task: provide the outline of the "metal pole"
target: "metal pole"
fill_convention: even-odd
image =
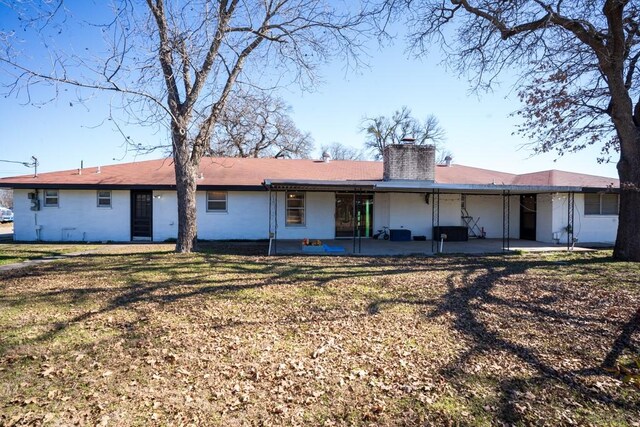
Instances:
[[[433,190],[433,194],[432,217],[432,253],[439,253],[439,247],[438,242],[440,231],[439,219],[440,215],[440,189],[436,190]],[[438,231],[438,235],[437,237],[435,231],[437,227]]]
[[[437,192],[436,196],[437,196],[436,216],[437,220],[436,225],[440,231],[440,189],[438,189]],[[440,234],[442,234],[441,231]]]
[[[510,230],[509,229],[509,216],[510,212],[509,199],[509,192],[503,190],[502,196],[503,196],[502,225],[503,226],[502,233],[502,247],[503,253],[508,251],[510,249],[509,234]]]
[[[353,246],[352,253],[355,254],[356,252],[356,229],[357,225],[356,210],[356,192],[354,188],[353,193],[353,203],[352,210],[353,234],[352,240]]]
[[[431,216],[432,221],[431,226],[432,224],[432,253],[435,253],[435,247],[434,245],[436,240],[435,229],[435,189],[433,189],[432,192],[431,198],[432,218]]]
[[[269,187],[268,198],[269,196],[269,201],[268,208],[269,212],[268,217],[268,235],[269,241],[268,252],[268,256],[272,255],[271,254],[272,244],[273,239],[272,228],[272,194],[271,187]]]
[[[274,254],[277,254],[277,245],[278,223],[278,191],[275,191],[274,198]]]
[[[363,206],[362,193],[362,189],[359,189],[358,194],[359,201],[358,226],[358,253],[361,253],[362,233],[362,224]]]
[[[511,197],[510,191],[507,191],[507,250],[510,250],[510,195]]]
[[[568,196],[568,202],[567,235],[567,250],[572,250],[573,246],[574,234],[574,193],[569,191]]]

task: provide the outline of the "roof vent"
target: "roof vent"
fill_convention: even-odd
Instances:
[[[445,160],[445,164],[447,167],[451,167],[452,160],[453,160],[451,156],[449,155],[447,155],[444,160]]]
[[[98,166],[96,172],[96,174],[100,174],[101,172],[101,168],[102,167]]]
[[[322,158],[323,162],[328,163],[329,163],[331,159],[331,155],[328,151],[324,151],[322,154]]]

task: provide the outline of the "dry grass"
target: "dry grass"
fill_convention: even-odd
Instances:
[[[276,257],[206,253],[183,255],[171,254],[169,246],[121,246],[116,250],[0,274],[0,425],[29,424],[180,425],[499,425],[504,424],[571,425],[637,425],[640,418],[640,391],[604,369],[627,361],[639,354],[640,265],[610,262],[607,253],[486,257],[386,258]]]
[[[16,244],[10,243],[6,244],[2,243],[0,246],[0,265],[19,263],[29,260],[39,259],[54,258],[74,253],[94,251],[100,246],[85,244],[30,244]]]

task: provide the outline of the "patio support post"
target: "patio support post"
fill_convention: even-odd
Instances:
[[[432,253],[435,253],[435,246],[434,246],[436,238],[435,233],[435,190],[436,189],[432,190],[431,200],[432,216],[431,214],[432,224],[432,240],[431,238],[432,246]]]
[[[355,200],[356,205],[357,204],[359,203],[358,208],[357,225],[358,235],[358,253],[361,253],[362,233],[362,222],[361,224],[363,214],[362,193],[362,189],[358,189],[358,196]]]
[[[271,255],[272,243],[273,238],[272,229],[272,191],[270,186],[269,188],[268,195],[269,199],[268,214],[268,236],[269,240],[268,255],[269,257]]]
[[[269,192],[269,255],[273,254],[277,254],[277,234],[278,224],[277,217],[278,211],[277,207],[278,203],[277,191],[272,191],[270,187]]]
[[[352,216],[353,228],[353,239],[352,237],[353,242],[353,246],[352,253],[355,254],[356,252],[356,231],[357,227],[356,212],[356,191],[354,187],[353,194],[353,212]]]
[[[574,211],[575,207],[574,202],[574,193],[569,191],[568,196],[568,207],[567,230],[567,250],[572,250],[574,242]]]
[[[503,191],[503,228],[502,245],[503,253],[510,250],[510,191]]]
[[[439,253],[439,248],[437,236],[435,234],[435,229],[437,226],[439,230],[440,203],[440,190],[433,189],[432,192],[432,253]]]

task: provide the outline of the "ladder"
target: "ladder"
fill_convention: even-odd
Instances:
[[[484,238],[482,231],[478,225],[480,218],[475,219],[471,216],[469,214],[465,207],[461,207],[461,216],[462,220],[468,229],[469,237],[476,238]]]

